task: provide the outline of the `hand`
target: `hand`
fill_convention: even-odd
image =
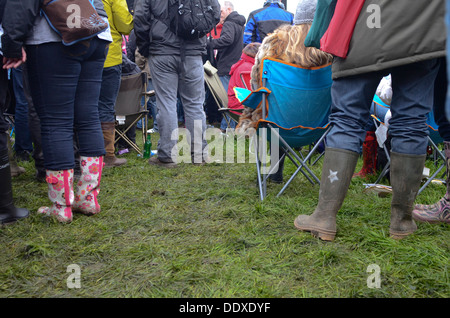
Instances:
[[[22,64],[26,62],[26,58],[27,58],[24,48],[22,48],[22,57],[20,58],[11,58],[3,57],[3,69],[7,69],[16,68],[20,66]]]

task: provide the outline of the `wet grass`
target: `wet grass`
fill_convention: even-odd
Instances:
[[[37,208],[48,203],[46,185],[35,182],[33,162],[20,164],[28,171],[13,180],[16,206],[29,208],[32,216],[12,226],[0,228],[0,297],[22,298],[66,297],[201,298],[233,298],[237,297],[266,298],[298,298],[303,297],[326,298],[447,298],[449,294],[449,226],[442,224],[418,224],[418,231],[400,242],[389,238],[390,199],[363,193],[363,179],[354,179],[338,217],[338,233],[335,242],[323,242],[295,229],[292,222],[299,213],[311,214],[317,202],[319,188],[299,175],[281,197],[275,196],[281,185],[269,184],[269,195],[263,203],[259,200],[255,164],[223,164],[215,163],[202,166],[183,164],[173,170],[152,166],[133,152],[123,156],[129,160],[126,166],[104,170],[99,198],[103,212],[91,217],[76,214],[71,224],[62,225],[53,220],[36,214]],[[441,185],[430,185],[416,200],[421,203],[433,203],[443,195],[445,188]],[[79,265],[81,288],[69,288],[67,283],[70,273],[66,270],[70,264]],[[375,263],[380,271],[380,288],[370,288],[371,274],[367,267]],[[320,160],[313,169],[320,177],[321,165]],[[286,171],[293,171],[294,166],[287,162]]]

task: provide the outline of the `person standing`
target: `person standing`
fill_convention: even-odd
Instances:
[[[428,142],[427,114],[432,110],[433,102],[434,84],[439,67],[439,58],[445,56],[444,12],[445,8],[443,1],[416,1],[413,7],[408,0],[387,1],[366,0],[356,15],[358,18],[352,32],[348,53],[345,57],[335,57],[333,63],[332,107],[330,118],[332,129],[328,134],[317,206],[311,215],[300,214],[293,222],[297,230],[309,232],[322,240],[333,241],[336,235],[336,216],[344,201],[354,172],[365,133],[364,128],[369,118],[371,102],[381,79],[391,73],[393,94],[391,105],[392,117],[389,122],[389,133],[391,137],[391,153],[390,178],[392,189],[390,228],[390,236],[394,239],[402,239],[413,233],[418,228],[411,216],[416,196],[420,186]],[[367,10],[370,5],[376,5],[382,13],[382,33],[378,27],[368,27],[367,21],[373,21],[372,10]],[[357,4],[351,3],[347,9],[356,11]],[[347,21],[348,11],[338,16]],[[386,43],[402,43],[402,45],[390,46]],[[331,40],[331,47],[341,45]],[[336,28],[336,32],[344,31]],[[335,14],[339,8],[339,1]]]
[[[67,46],[63,44],[61,36],[55,32],[45,18],[40,13],[41,0],[20,1],[16,0],[7,0],[3,22],[4,33],[1,39],[4,56],[4,68],[16,67],[26,61],[28,73],[30,90],[35,107],[40,119],[42,144],[49,198],[51,206],[38,208],[38,213],[54,217],[61,223],[68,223],[72,221],[74,211],[89,215],[99,213],[101,209],[97,199],[103,166],[104,146],[98,111],[98,101],[100,92],[102,71],[108,45],[111,41],[111,35],[108,29],[89,39]],[[75,166],[74,143],[74,129],[78,138],[82,173],[74,193],[74,170]],[[99,16],[106,22],[107,18],[101,0],[94,0],[95,7]]]
[[[216,57],[218,73],[220,79],[227,93],[230,80],[230,72],[232,65],[238,62],[241,57],[243,48],[243,37],[245,22],[246,22],[245,17],[234,11],[234,4],[230,1],[224,1],[224,3],[221,7],[221,22],[223,25],[219,39],[213,39],[208,42],[209,47],[214,50],[218,50],[217,57]],[[223,117],[221,124],[221,129],[224,133],[227,127],[227,122]],[[235,121],[230,121],[231,128],[235,128]]]
[[[265,0],[263,8],[250,12],[245,29],[244,36],[244,45],[247,45],[253,42],[257,42],[261,43],[268,34],[272,32],[280,26],[284,24],[293,24],[294,15],[286,10],[284,4],[278,0]]]
[[[13,200],[12,181],[11,170],[8,152],[8,147],[7,143],[9,136],[7,132],[9,128],[9,125],[3,115],[6,107],[6,103],[8,86],[8,72],[3,62],[3,53],[0,45],[0,62],[1,66],[0,71],[0,181],[0,226],[16,222],[17,220],[25,218],[29,216],[29,210],[22,208],[17,208],[14,204]],[[2,32],[2,19],[6,2],[5,0],[0,0],[0,35]],[[25,57],[16,60],[16,63],[20,64],[25,61]]]
[[[177,5],[178,1],[169,0],[169,7],[167,1],[149,0],[138,0],[135,6],[135,29],[137,44],[140,54],[148,58],[151,75],[156,95],[158,129],[160,134],[160,138],[157,145],[158,155],[150,157],[149,164],[170,167],[176,166],[178,159],[177,143],[178,139],[177,99],[178,92],[183,106],[186,128],[191,137],[191,157],[193,162],[199,164],[204,163],[207,159],[207,145],[204,135],[206,128],[206,118],[203,106],[205,98],[203,61],[202,55],[206,54],[206,36],[197,37],[192,39],[186,39],[172,31],[170,27],[170,21],[167,20],[169,8],[173,5]],[[220,19],[220,6],[217,0],[204,0],[212,12],[214,19],[210,32]]]
[[[105,167],[114,167],[124,165],[127,161],[123,158],[117,158],[115,155],[115,104],[120,87],[122,68],[122,35],[129,35],[133,28],[133,17],[129,11],[126,0],[102,0],[105,10],[107,14],[113,41],[110,45],[104,66],[102,77],[102,83],[99,101],[99,112],[105,147],[106,154],[104,159]]]

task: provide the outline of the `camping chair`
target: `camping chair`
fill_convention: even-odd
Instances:
[[[204,73],[205,81],[218,107],[219,111],[225,119],[227,123],[228,127],[230,127],[230,118],[237,124],[239,121],[240,114],[243,109],[232,109],[228,108],[228,94],[219,78],[217,69],[213,67],[208,60],[204,65]]]
[[[148,97],[155,95],[154,91],[147,92],[147,73],[143,72],[126,76],[122,76],[120,87],[115,106],[116,122],[115,130],[116,134],[115,143],[122,139],[142,156],[143,152],[139,146],[127,136],[127,133],[138,121],[142,119],[142,132],[143,144],[144,146],[147,138],[147,124],[146,117],[148,113],[147,106]],[[144,103],[142,104],[142,97],[144,97]]]
[[[267,192],[267,177],[278,168],[279,160],[274,165],[271,158],[271,169],[266,168],[266,159],[267,141],[271,142],[271,157],[282,160],[287,156],[296,165],[296,170],[285,184],[277,196],[281,195],[300,171],[312,184],[320,184],[320,180],[311,170],[306,163],[316,151],[331,127],[328,120],[331,107],[331,87],[332,81],[330,64],[320,67],[308,69],[271,58],[265,58],[262,62],[261,73],[262,87],[254,91],[235,88],[238,98],[244,106],[255,109],[261,105],[262,117],[258,122],[257,133],[257,140],[255,148],[258,182],[261,200],[265,199]],[[294,149],[313,144],[315,145],[305,158],[301,158]],[[273,140],[276,148],[278,142],[283,153],[281,157],[276,157],[272,152],[277,150],[273,147]],[[258,150],[262,150],[261,155]]]
[[[382,134],[378,134],[377,138],[382,138],[379,143],[386,155],[387,161],[380,174],[374,184],[366,184],[366,188],[376,188],[389,171],[390,165],[390,159],[389,152],[384,142],[385,138],[382,136],[387,133],[387,129],[383,127],[385,125],[385,117],[391,106],[385,103],[375,94],[371,109],[371,116],[374,122],[376,128],[384,130]],[[432,110],[427,116],[427,123],[429,135],[428,138],[428,142],[432,149],[435,157],[435,165],[441,158],[443,161],[434,172],[421,187],[418,192],[419,195],[444,168],[446,160],[443,151],[440,150],[438,146],[443,140],[438,131],[438,126],[434,119],[434,113]],[[385,187],[386,190],[389,187]]]

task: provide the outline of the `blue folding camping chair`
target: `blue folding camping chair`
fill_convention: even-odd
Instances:
[[[321,67],[307,69],[272,58],[262,59],[261,76],[262,87],[254,91],[239,88],[235,88],[236,95],[243,105],[255,109],[260,106],[262,110],[262,118],[258,121],[257,132],[257,142],[255,142],[255,149],[259,188],[261,201],[265,199],[267,192],[267,179],[269,175],[278,169],[279,162],[286,156],[295,164],[296,170],[283,187],[277,196],[281,195],[300,171],[312,184],[320,184],[320,180],[311,170],[306,163],[316,151],[324,139],[330,128],[328,119],[331,107],[331,87],[332,83],[331,70],[331,63]],[[305,158],[301,158],[293,149],[308,146],[313,144],[314,146]],[[271,166],[267,169],[267,142],[270,142],[271,160]],[[278,145],[283,151],[283,155],[279,157],[274,153]],[[277,163],[273,162],[276,157]]]
[[[439,149],[438,145],[442,143],[443,140],[438,131],[438,126],[435,121],[433,111],[427,114],[428,138],[428,142],[432,149],[435,155],[435,163],[440,159],[443,161],[434,172],[421,187],[418,192],[419,195],[444,168],[446,160],[444,153]],[[377,128],[385,124],[385,118],[387,113],[390,109],[390,105],[385,103],[375,94],[371,109],[371,116]],[[374,184],[367,185],[367,187],[372,187],[377,186],[380,182],[388,173],[390,166],[390,159],[389,152],[385,144],[383,144],[383,149],[386,155],[387,161],[380,174]]]

